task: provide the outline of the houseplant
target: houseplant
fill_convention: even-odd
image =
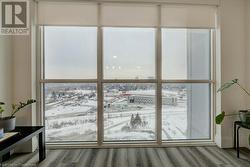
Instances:
[[[215,120],[216,122],[216,124],[221,124],[225,117],[228,116],[239,115],[241,121],[244,122],[248,122],[250,119],[250,114],[249,110],[240,110],[239,113],[227,114],[223,111],[218,115],[217,115]],[[238,79],[234,79],[222,85],[217,91],[218,92],[222,92],[227,89],[234,85],[238,86],[241,90],[249,96],[250,96],[250,92],[247,90],[240,84]]]
[[[3,107],[6,104],[2,102],[0,102],[0,128],[3,128],[5,133],[6,132],[7,132],[15,129],[15,125],[16,119],[15,114],[21,110],[22,109],[36,102],[37,101],[33,99],[29,99],[25,102],[20,102],[17,104],[12,104],[12,111],[11,116],[6,117],[2,117],[2,113],[5,111]]]

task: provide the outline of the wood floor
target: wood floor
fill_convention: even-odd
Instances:
[[[108,149],[83,149],[47,150],[47,157],[44,161],[39,164],[38,161],[38,152],[27,154],[14,154],[11,159],[3,163],[3,166],[17,167],[21,166],[26,167],[31,167],[35,166],[44,167],[250,167],[250,151],[246,149],[241,149],[240,159],[237,160],[236,153],[233,149],[229,149],[225,150],[217,147],[212,146],[208,147],[180,147],[158,148],[130,148]]]

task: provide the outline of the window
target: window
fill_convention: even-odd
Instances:
[[[186,139],[210,139],[210,84],[204,84],[196,83],[194,84],[163,84],[162,89],[162,136],[163,140]]]
[[[63,141],[97,141],[97,101],[96,84],[91,84],[57,83],[45,83],[45,116],[46,136],[46,140],[50,142]]]
[[[98,59],[97,50],[97,27],[70,27],[66,26],[56,27],[47,25],[44,29],[44,71],[43,90],[46,133],[47,142],[101,142],[110,142],[161,141],[194,139],[207,140],[211,139],[211,91],[213,84],[211,80],[211,29],[195,29],[161,28],[162,62],[156,62],[156,36],[157,28],[102,27],[102,44],[98,47],[102,47],[101,57],[103,61],[101,75],[97,75],[97,63]],[[154,69],[161,63],[162,77]],[[157,100],[161,100],[161,105],[159,107]],[[156,138],[160,132],[162,138]],[[161,111],[161,118],[157,115]],[[98,97],[98,93],[102,92]]]
[[[171,28],[164,27],[148,25],[142,26],[99,25],[95,27],[89,26],[41,26],[42,45],[41,82],[42,93],[41,98],[44,115],[44,122],[46,129],[46,142],[51,143],[60,143],[79,142],[95,144],[116,143],[127,143],[148,142],[155,144],[179,140],[212,140],[211,117],[213,108],[212,104],[214,85],[212,50],[213,41],[212,37],[214,32],[213,28]],[[152,14],[158,9],[154,8]]]
[[[163,79],[170,80],[172,79],[177,80],[175,79],[185,80],[189,79],[194,80],[209,80],[210,78],[210,30],[206,29],[162,29],[162,75]]]
[[[209,139],[211,134],[210,123],[211,106],[210,102],[211,96],[210,97],[211,87],[210,83],[211,73],[210,62],[211,56],[210,47],[211,30],[207,29],[177,29],[173,28],[169,29],[163,28],[162,31],[162,76],[163,80],[162,89],[162,139],[165,140],[188,139]]]
[[[103,98],[104,126],[104,142],[115,141],[126,141],[149,140],[156,140],[155,128],[156,118],[156,107],[155,103],[156,99],[155,91],[156,91],[155,84],[147,83],[123,83],[132,80],[136,80],[138,81],[143,80],[155,79],[155,28],[123,28],[103,27],[103,52],[104,66],[103,70],[104,74],[103,81],[109,80],[114,81],[118,79],[121,80],[121,83],[104,83],[103,88],[104,100]]]
[[[111,84],[104,84],[104,141],[120,141],[143,140],[156,140],[155,129],[156,114],[155,111],[156,108],[155,103],[156,99],[155,90],[155,84],[145,84],[119,83]]]
[[[91,144],[101,146],[108,144],[127,143],[151,143],[163,146],[167,142],[180,140],[181,141],[198,140],[213,141],[213,113],[215,97],[213,93],[215,89],[215,50],[214,43],[216,36],[215,32],[217,16],[217,6],[198,4],[192,5],[164,3],[165,4],[153,3],[148,4],[136,3],[129,3],[65,2],[51,2],[39,1],[37,5],[37,22],[40,26],[41,50],[40,69],[38,69],[40,78],[38,100],[41,101],[42,121],[46,128],[46,141],[51,144],[57,143],[64,144]]]
[[[44,118],[46,129],[46,142],[80,142],[84,141],[89,142],[97,141],[97,82],[93,83],[89,82],[97,79],[97,28],[93,27],[49,26],[45,26],[44,29],[44,82],[43,86],[44,92]],[[83,81],[80,83],[73,83],[80,80]]]
[[[61,27],[49,26],[44,27],[44,52],[45,79],[92,79],[97,78],[97,64],[96,66],[97,58],[97,28],[93,27],[67,27],[59,26]]]
[[[155,79],[155,29],[151,28],[107,28],[107,27],[103,29],[103,44],[104,66],[104,78],[107,79]]]

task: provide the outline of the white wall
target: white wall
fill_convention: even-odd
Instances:
[[[234,78],[238,78],[243,85],[246,85],[246,48],[246,13],[245,6],[247,0],[221,0],[221,37],[221,82],[223,83]],[[232,88],[222,93],[221,102],[221,109],[227,113],[232,113],[236,112],[240,109],[245,109],[246,105],[245,100],[246,100],[245,95],[236,87]],[[221,147],[232,147],[233,143],[233,120],[238,119],[236,115],[235,117],[227,117],[222,125],[221,130]],[[241,146],[247,146],[247,137],[248,133],[241,133]]]
[[[29,98],[36,98],[33,90],[35,90],[36,85],[34,82],[34,78],[32,74],[32,68],[34,69],[36,68],[31,66],[35,64],[34,62],[32,65],[31,61],[35,61],[31,57],[33,56],[31,46],[31,36],[0,36],[0,101],[6,102],[6,110],[2,116],[9,116],[11,112],[11,104],[16,102],[23,101]],[[31,106],[17,113],[17,120],[16,125],[36,125],[36,119],[34,119],[35,112],[35,108],[31,109]],[[27,142],[22,148],[16,149],[22,152],[28,152],[33,151],[36,147],[36,139],[32,139],[34,140]]]
[[[32,30],[29,36],[4,36],[0,35],[0,100],[6,103],[6,112],[4,112],[3,116],[9,116],[11,112],[11,103],[17,103],[20,101],[24,101],[27,99],[32,98],[36,99],[36,87],[35,68],[36,70],[35,61],[35,31],[34,26],[32,26]],[[28,107],[16,114],[17,119],[16,122],[17,125],[36,125],[36,114],[35,105],[31,106],[33,107]],[[36,141],[37,140],[33,139],[18,149],[16,149],[20,152],[28,152],[33,151],[36,147]],[[33,21],[33,15],[31,15],[31,21]],[[34,6],[30,9],[34,11]],[[31,5],[35,5],[32,2]]]
[[[11,50],[12,52],[11,43],[11,37],[9,36],[0,36],[0,101],[1,101],[6,103],[5,110],[6,110],[3,114],[3,116],[8,116],[10,112],[11,106],[10,108],[11,100],[11,93],[12,75],[12,59]]]
[[[31,41],[31,37],[30,35],[28,36],[15,36],[13,39],[13,54],[12,52],[13,58],[12,68],[13,72],[13,77],[12,92],[13,90],[12,97],[12,101],[16,103],[20,101],[24,101],[24,100],[32,98],[37,99],[34,95],[35,90],[33,89],[35,86],[32,75],[32,66]],[[36,111],[33,104],[33,110],[32,107],[28,107],[16,114],[17,119],[16,120],[16,125],[29,126],[34,125],[32,126],[36,125],[36,119],[34,119],[34,115],[36,114]],[[35,141],[30,141],[20,148],[17,148],[18,152],[27,152],[34,151],[35,147],[36,146],[31,143]]]
[[[36,78],[34,74],[36,73],[36,66],[35,61],[36,63],[35,47],[36,43],[35,38],[35,29],[34,22],[35,16],[34,12],[35,8],[35,2],[30,2],[30,13],[31,30],[29,35],[25,36],[13,36],[12,47],[13,50],[12,55],[13,59],[12,66],[12,74],[13,78],[12,91],[12,101],[16,103],[17,102],[26,100],[31,98],[36,99]],[[36,121],[36,109],[34,103],[33,105],[24,109],[20,112],[16,114],[17,119],[16,120],[16,124],[19,125],[35,126],[37,122]],[[16,149],[19,152],[28,152],[36,150],[37,143],[36,139],[34,138],[21,147]]]
[[[165,2],[169,3],[186,4],[203,4],[214,5],[218,5],[220,2],[220,0],[91,0],[94,2],[101,2],[105,1],[112,2],[125,2],[123,1],[130,2],[147,2],[152,3],[150,2],[159,3],[167,3]],[[47,0],[38,0],[41,1],[49,1]],[[52,1],[59,1],[57,0],[49,0]],[[90,1],[88,0],[81,0],[84,1]],[[75,0],[70,0],[73,1]],[[60,0],[62,1],[64,0]]]
[[[249,91],[250,89],[250,0],[246,0],[247,4],[246,5],[246,34],[247,32],[246,37],[246,75],[245,75],[247,80],[246,82],[246,86]],[[249,110],[250,108],[250,97],[248,96],[246,96],[246,106]],[[247,144],[249,144],[248,146],[250,149],[250,143]],[[250,134],[249,132],[248,134]]]
[[[246,37],[246,64],[247,62],[246,67],[246,78],[247,80],[246,85],[248,90],[250,90],[250,75],[249,77],[250,71],[250,0],[247,0],[246,9],[246,34],[247,32]],[[250,108],[250,98],[248,97],[247,96],[246,101],[247,107]]]

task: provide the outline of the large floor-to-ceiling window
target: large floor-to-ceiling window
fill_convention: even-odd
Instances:
[[[44,79],[48,81],[53,81],[44,84],[44,103],[45,121],[47,141],[97,141],[97,86],[96,82],[91,82],[90,79],[97,80],[97,27],[64,27],[46,26],[44,29],[44,59],[43,63],[44,67]],[[80,82],[75,82],[78,80],[87,80]],[[60,81],[55,83],[55,80],[59,80]]]
[[[43,118],[46,129],[46,141],[51,143],[80,142],[102,143],[129,142],[149,142],[161,144],[161,142],[187,140],[212,140],[212,127],[214,78],[214,51],[213,43],[215,23],[215,16],[214,7],[208,6],[173,6],[169,5],[113,4],[93,4],[88,7],[92,9],[82,13],[81,4],[87,9],[88,5],[75,3],[72,5],[43,2],[40,6],[40,19],[41,61],[40,65],[41,79],[40,86]],[[85,14],[84,18],[86,23],[82,24],[80,15],[72,21],[68,18],[58,20],[59,15],[54,19],[46,16],[55,5],[59,12],[66,7],[71,7],[74,16],[74,8],[77,14]],[[86,19],[86,15],[96,11],[96,21],[92,22]],[[194,15],[201,13],[201,17]]]

